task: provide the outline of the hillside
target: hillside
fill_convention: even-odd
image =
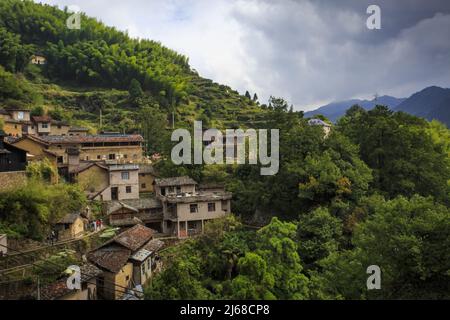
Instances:
[[[435,86],[427,87],[421,91],[414,94],[393,109],[397,111],[402,111],[430,120],[436,119],[444,123],[450,128],[450,89],[446,89]]]
[[[311,111],[305,113],[305,117],[312,117],[319,114],[324,116],[334,122],[339,118],[344,115],[347,109],[354,105],[358,105],[362,107],[367,110],[373,109],[377,104],[389,106],[390,108],[394,108],[406,99],[397,98],[385,95],[386,96],[377,97],[377,99],[369,100],[354,99],[343,101],[330,103],[315,110]]]
[[[87,126],[93,131],[100,129],[132,132],[141,131],[141,110],[162,115],[167,120],[165,126],[171,126],[172,113],[177,127],[186,127],[194,119],[203,120],[206,126],[226,127],[244,125],[257,120],[263,111],[258,102],[249,99],[227,86],[218,84],[197,74],[189,65],[188,58],[153,41],[132,39],[125,33],[105,25],[83,14],[81,30],[69,30],[64,24],[71,13],[48,5],[37,4],[30,1],[6,0],[0,3],[0,40],[3,44],[0,53],[0,63],[4,68],[0,73],[0,107],[19,105],[31,108],[41,107],[55,118],[61,118],[73,124]],[[46,57],[46,65],[35,65],[28,63],[34,53]],[[100,112],[102,117],[100,126]]]

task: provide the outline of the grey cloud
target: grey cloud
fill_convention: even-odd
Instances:
[[[262,101],[272,95],[285,97],[299,109],[331,101],[359,97],[367,98],[376,93],[406,96],[429,85],[450,86],[450,0],[278,0],[188,0],[155,1],[133,0],[127,1],[47,0],[44,2],[61,5],[77,4],[84,11],[122,29],[129,29],[131,35],[155,39],[189,56],[193,67],[205,76],[229,85],[244,93],[246,89],[257,93]],[[366,26],[366,8],[372,4],[380,5],[382,12],[382,30],[368,30]]]

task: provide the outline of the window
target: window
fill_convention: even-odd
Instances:
[[[197,213],[198,211],[198,205],[196,204],[191,204],[190,207],[190,213]]]
[[[97,159],[100,160],[101,160],[101,155],[97,155]]]
[[[57,129],[61,129],[61,125],[56,126],[59,128]]]
[[[87,156],[85,157],[86,161],[89,161],[89,156]]]
[[[215,212],[216,210],[216,208],[215,203],[208,203],[208,212]]]
[[[132,187],[130,186],[126,186],[126,193],[131,193],[132,191]]]
[[[142,189],[145,189],[146,188],[146,184],[144,183],[142,183],[141,186]]]
[[[115,154],[109,154],[109,160],[115,160],[116,158]]]
[[[18,118],[19,120],[23,120],[24,118],[24,112],[20,111],[22,112],[18,112]]]
[[[65,159],[61,156],[60,156],[58,157],[57,158],[57,163],[63,163],[63,159]]]
[[[177,194],[181,194],[181,187],[179,186],[176,187],[176,192]]]
[[[145,274],[145,263],[141,265],[141,273],[144,274]]]
[[[129,155],[125,154],[123,155],[124,159],[127,159],[129,157],[127,156]]]
[[[174,192],[174,187],[169,187],[168,190],[169,195],[170,194]]]
[[[129,180],[129,172],[122,172],[121,175],[122,180]]]
[[[47,123],[43,123],[42,126],[43,129],[47,129],[48,128],[48,124]]]

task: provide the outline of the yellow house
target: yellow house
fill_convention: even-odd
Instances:
[[[52,165],[56,168],[59,160],[61,160],[57,154],[47,149],[49,144],[37,136],[30,135],[26,135],[16,140],[11,142],[11,144],[17,147],[27,151],[27,156],[29,161],[41,161],[45,159],[48,159]]]
[[[156,177],[157,177],[154,169],[152,165],[146,164],[140,164],[139,167],[139,192],[141,193],[154,192],[154,188],[153,184]]]
[[[125,288],[132,288],[140,284],[141,279],[147,280],[147,273],[151,275],[151,269],[146,272],[146,266],[150,264],[148,260],[150,256],[143,259],[135,259],[137,253],[150,242],[153,236],[153,230],[141,225],[136,225],[120,234],[100,247],[88,253],[87,257],[89,261],[95,265],[103,271],[102,275],[99,279],[99,288],[98,293],[101,298],[109,300],[116,300],[121,298],[124,294]],[[134,270],[144,270],[146,273],[145,277],[134,277]]]
[[[31,62],[32,64],[41,65],[45,65],[47,62],[46,58],[44,56],[40,55],[33,55],[31,58]]]
[[[72,239],[82,235],[85,230],[85,224],[87,223],[87,219],[81,217],[79,213],[66,214],[56,225],[55,228],[57,232],[58,236],[58,241],[60,241]]]

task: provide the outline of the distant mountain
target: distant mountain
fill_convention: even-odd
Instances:
[[[321,114],[329,119],[334,122],[340,117],[344,115],[347,109],[356,104],[368,110],[373,108],[377,104],[389,106],[392,109],[394,109],[400,104],[406,100],[405,98],[397,98],[390,96],[385,95],[372,100],[366,100],[354,99],[338,102],[334,102],[327,105],[321,107],[315,110],[311,111],[305,113],[305,117],[312,117],[315,115]]]
[[[431,120],[435,119],[444,123],[450,128],[450,89],[446,88],[447,89],[435,86],[425,88],[421,91],[414,94],[409,98],[404,101],[393,110],[398,111],[402,111]]]

